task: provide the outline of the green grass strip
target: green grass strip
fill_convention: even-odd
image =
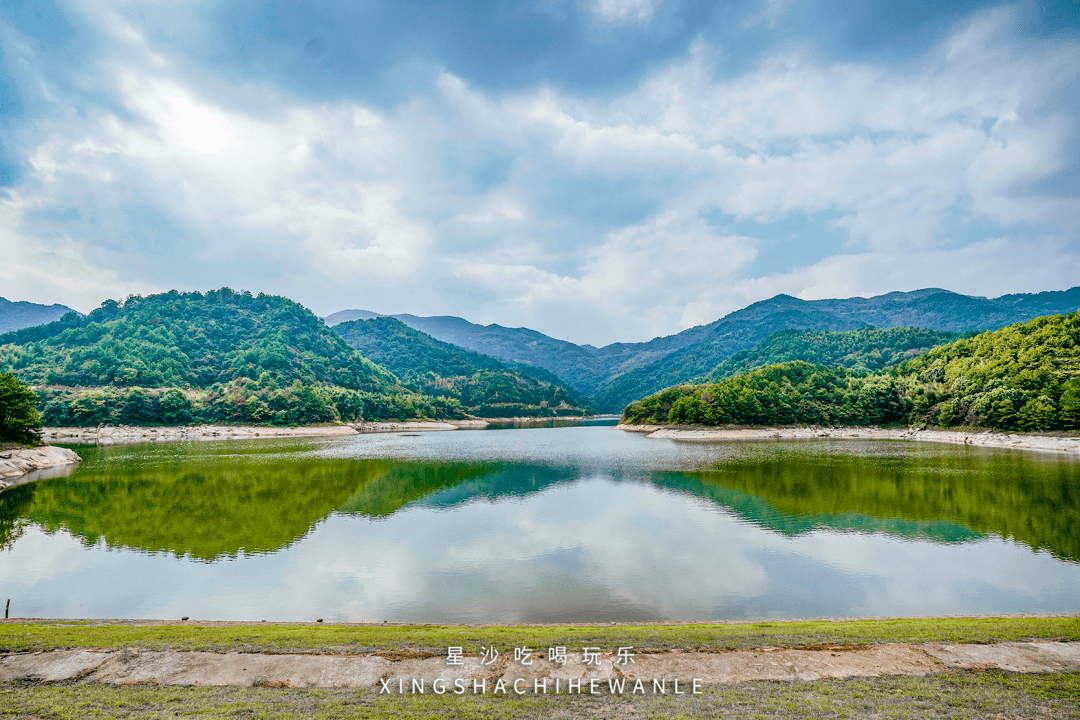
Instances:
[[[117,622],[59,621],[9,621],[0,623],[0,653],[85,647],[264,652],[310,651],[336,653],[399,651],[440,654],[449,646],[463,646],[466,652],[480,652],[481,645],[505,648],[527,646],[535,650],[560,645],[573,649],[591,645],[611,650],[621,646],[660,650],[680,649],[721,650],[762,647],[940,641],[982,643],[1036,639],[1080,640],[1080,617],[1053,617],[870,619],[838,621],[783,621],[736,624],[601,625],[582,626],[528,626],[343,625],[250,624],[220,625],[168,624],[138,625],[137,621]]]
[[[130,718],[195,718],[217,720],[258,718],[318,720],[332,718],[360,719],[393,717],[399,720],[438,718],[517,720],[527,718],[701,718],[705,717],[789,719],[818,718],[995,718],[1080,718],[1080,673],[1028,675],[992,671],[920,676],[891,676],[805,682],[759,682],[710,687],[699,696],[574,696],[522,697],[402,695],[380,696],[370,690],[164,687],[118,687],[99,684],[0,684],[0,718],[79,719],[91,717]]]

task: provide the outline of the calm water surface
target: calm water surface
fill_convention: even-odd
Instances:
[[[1080,611],[1080,462],[1052,455],[903,442],[829,441],[707,444],[655,440],[601,426],[517,430],[365,435],[338,439],[268,440],[75,448],[86,460],[70,475],[0,492],[0,600],[12,598],[12,616],[302,620],[456,622],[577,622],[1000,613]]]

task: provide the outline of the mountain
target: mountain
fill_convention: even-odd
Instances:
[[[496,324],[481,326],[453,316],[420,317],[408,314],[391,316],[413,329],[422,332],[437,340],[513,363],[523,363],[548,370],[585,395],[595,392],[610,373],[606,372],[604,362],[597,357],[597,349],[555,339],[528,328],[507,328]],[[349,320],[379,317],[377,314],[362,310],[345,310],[325,317],[326,324],[333,326]]]
[[[879,329],[868,327],[852,331],[840,332],[801,330],[782,330],[770,335],[754,348],[740,351],[718,365],[709,376],[710,380],[719,380],[745,372],[753,368],[795,360],[834,367],[873,371],[890,367],[933,348],[957,340],[961,333],[913,328]]]
[[[75,311],[64,305],[56,304],[47,306],[24,301],[12,302],[0,297],[0,334],[2,334],[21,329],[49,323],[58,320],[68,313]]]
[[[257,380],[264,371],[280,386],[299,382],[320,382],[357,390],[383,390],[397,383],[392,374],[361,357],[307,309],[286,298],[233,292],[227,288],[202,294],[173,292],[145,297],[133,296],[121,304],[111,299],[85,317],[70,314],[60,321],[0,336],[0,346],[12,346],[0,354],[0,366],[26,382],[77,386],[206,387],[243,378]]]
[[[619,375],[646,364],[702,338],[706,332],[704,327],[691,328],[676,335],[658,338],[645,343],[616,343],[600,348],[559,340],[527,328],[509,328],[494,324],[483,326],[452,316],[421,317],[409,314],[389,315],[408,326],[439,340],[503,360],[545,369],[586,396],[593,394],[606,382]],[[367,319],[384,316],[364,310],[344,310],[328,316],[323,320],[331,326],[355,319]]]
[[[867,326],[881,328],[914,327],[955,332],[994,329],[1040,316],[1068,313],[1080,309],[1080,286],[1066,291],[1008,295],[993,299],[967,296],[939,289],[928,289],[905,293],[895,292],[876,297],[807,301],[784,295],[756,303],[707,325],[683,332],[698,331],[701,339],[669,353],[659,359],[615,378],[599,390],[591,399],[601,411],[612,412],[660,389],[710,374],[718,364],[740,350],[753,347],[777,330],[788,329],[845,331]]]
[[[493,357],[438,340],[405,324],[396,318],[382,316],[364,320],[353,320],[336,324],[334,328],[352,348],[395,373],[406,386],[429,395],[456,398],[469,414],[490,417],[569,415],[585,414],[582,407],[586,404],[577,391],[564,387],[559,379],[540,368],[511,367]]]
[[[355,309],[337,312],[323,318],[324,323],[330,327],[346,322],[357,320],[366,320],[385,316],[380,314],[364,310]]]
[[[1009,430],[1080,430],[1080,311],[1072,314],[1041,317],[951,342],[883,371],[868,373],[811,364],[797,360],[757,368],[715,382],[675,386],[627,406],[623,416],[625,422],[648,423],[765,425],[786,424],[850,425],[915,423],[949,427],[960,425]]]
[[[1040,316],[1068,313],[1080,309],[1080,286],[1066,291],[1008,295],[992,299],[968,296],[937,288],[891,293],[875,297],[805,301],[784,294],[750,305],[709,324],[693,327],[674,335],[656,338],[646,343],[616,343],[599,348],[562,341],[526,328],[508,328],[495,324],[483,326],[452,316],[420,317],[406,314],[393,316],[405,324],[436,339],[505,360],[544,368],[585,395],[601,412],[619,412],[629,403],[671,385],[710,375],[717,365],[741,350],[752,348],[771,334],[784,329],[847,331],[869,326],[880,328],[912,327],[959,333],[998,328]],[[333,324],[338,318],[369,317],[378,315],[364,310],[349,310],[329,316],[326,323]]]
[[[49,325],[27,328],[0,336],[0,372],[11,372],[24,382],[48,386],[42,390],[46,423],[84,425],[108,422],[139,424],[180,424],[193,421],[290,424],[399,417],[461,417],[461,407],[451,399],[419,395],[400,386],[395,375],[357,353],[307,309],[283,297],[238,293],[226,288],[204,294],[171,292],[145,297],[133,296],[121,303],[110,300],[84,318],[72,313]]]

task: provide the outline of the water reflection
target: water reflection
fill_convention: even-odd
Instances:
[[[339,619],[440,621],[587,621],[953,612],[1045,612],[1073,609],[1080,590],[1079,464],[1062,457],[903,443],[831,442],[694,445],[654,441],[602,427],[429,435],[79,448],[86,461],[70,476],[22,486],[0,493],[0,586],[36,600],[43,615],[162,616],[177,602],[186,615],[201,606],[216,617],[256,617],[273,597],[276,618],[307,605],[339,607]],[[124,584],[131,572],[146,573],[175,596],[168,600]],[[91,606],[57,606],[70,584],[79,585]]]

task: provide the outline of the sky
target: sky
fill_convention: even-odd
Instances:
[[[561,339],[597,345],[669,335],[782,292],[806,299],[859,296],[936,286],[983,297],[1080,286],[1080,0],[1008,3],[848,0],[620,0],[225,2],[0,1],[0,297],[91,310],[110,297],[223,287],[284,295],[323,315],[347,308],[421,315],[458,315],[474,322],[530,327]]]

